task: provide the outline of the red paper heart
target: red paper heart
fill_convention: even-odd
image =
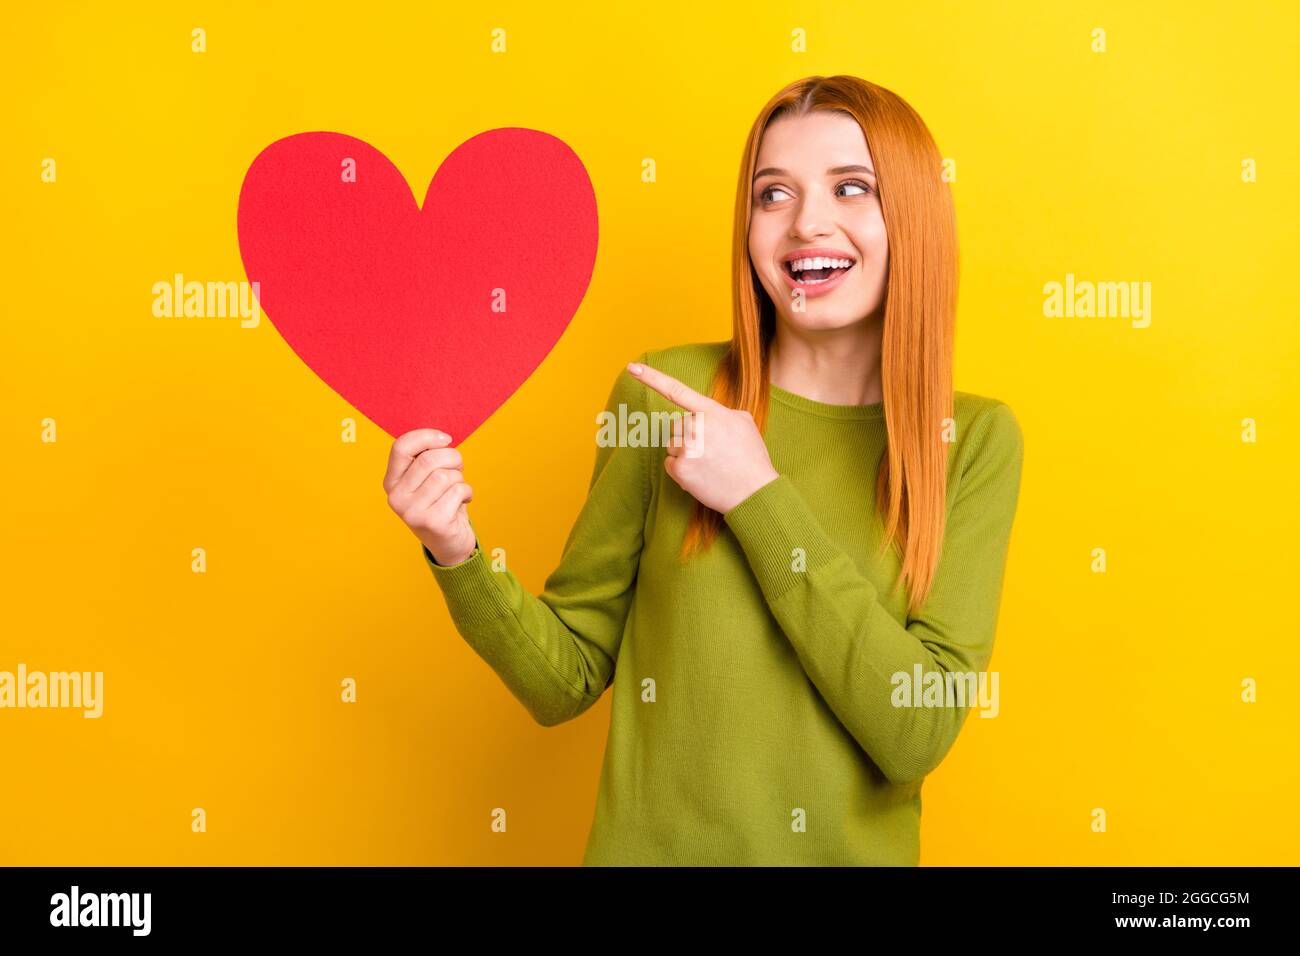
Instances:
[[[410,186],[384,154],[361,140],[335,132],[304,132],[274,142],[256,157],[245,176],[238,204],[238,239],[248,281],[259,283],[260,307],[306,365],[361,413],[394,437],[414,428],[437,427],[459,444],[516,391],[553,348],[580,304],[593,272],[599,226],[594,191],[581,160],[562,140],[534,129],[503,128],[482,132],[463,143],[446,158],[431,181],[422,207],[417,207]],[[355,162],[355,182],[345,180],[348,160]]]

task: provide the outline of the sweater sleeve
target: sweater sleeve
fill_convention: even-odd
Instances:
[[[957,489],[948,513],[940,561],[929,598],[904,627],[879,603],[877,588],[860,572],[853,559],[828,538],[790,478],[782,474],[725,514],[725,521],[738,540],[768,604],[809,677],[838,719],[890,781],[899,785],[918,783],[940,763],[954,742],[969,712],[962,706],[894,706],[895,675],[940,672],[981,673],[991,658],[1010,532],[1018,499],[1024,439],[1012,409],[998,402],[972,421]],[[804,570],[791,568],[794,548],[804,548]]]
[[[564,545],[558,566],[549,576],[540,595],[530,594],[507,567],[496,570],[477,539],[473,552],[459,564],[439,565],[422,544],[423,556],[443,594],[455,627],[473,649],[497,674],[538,723],[548,727],[577,717],[599,699],[612,677],[634,591],[649,498],[649,448],[626,444],[598,442],[587,498]],[[623,370],[611,388],[605,410],[615,418],[646,408],[645,385]],[[528,472],[521,470],[519,480],[528,481]]]

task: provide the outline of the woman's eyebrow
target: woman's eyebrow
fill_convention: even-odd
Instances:
[[[874,178],[876,174],[870,167],[862,165],[847,165],[829,168],[826,175],[837,175],[852,172],[859,172],[868,174]],[[789,170],[771,167],[766,167],[754,173],[754,181],[765,175],[790,175]]]

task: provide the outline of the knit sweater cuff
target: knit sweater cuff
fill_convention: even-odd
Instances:
[[[805,574],[835,558],[840,552],[824,532],[790,478],[780,474],[725,514],[724,521],[735,535],[745,554],[760,586],[769,601],[775,601],[804,579]]]
[[[423,555],[445,597],[451,617],[458,625],[465,627],[489,623],[500,617],[511,613],[511,605],[496,580],[497,576],[491,569],[478,543],[466,559],[457,564],[446,566],[437,564],[427,547],[422,544]]]

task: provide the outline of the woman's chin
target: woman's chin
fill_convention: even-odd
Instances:
[[[875,309],[869,308],[865,305],[858,309],[819,303],[814,305],[810,300],[807,311],[795,312],[787,310],[783,315],[785,322],[795,330],[809,332],[830,331],[868,325],[876,313]]]

